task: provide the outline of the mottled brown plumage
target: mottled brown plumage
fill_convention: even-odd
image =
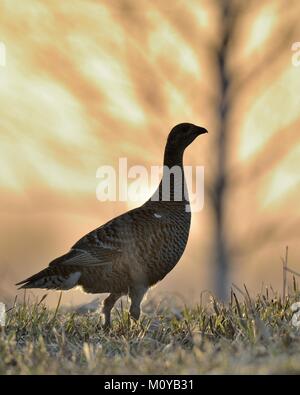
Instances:
[[[111,293],[104,301],[105,326],[110,326],[110,312],[117,299],[123,295],[129,294],[131,301],[130,312],[133,318],[138,319],[140,314],[140,303],[148,288],[164,278],[178,262],[184,251],[188,239],[191,217],[187,193],[183,170],[183,153],[186,147],[199,135],[207,132],[206,129],[187,123],[176,125],[169,134],[165,150],[163,178],[155,194],[143,205],[119,216],[87,234],[74,245],[68,253],[52,261],[47,268],[16,285],[23,284],[20,288],[42,288],[64,290],[70,289],[76,286],[81,286],[86,293]],[[181,176],[168,176],[168,172],[175,165],[181,172]]]

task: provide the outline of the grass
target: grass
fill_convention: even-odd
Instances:
[[[7,313],[6,326],[0,330],[0,374],[227,374],[231,373],[250,374],[300,373],[300,328],[294,327],[291,323],[292,316],[291,305],[300,300],[300,295],[295,280],[293,290],[283,299],[269,288],[254,298],[250,297],[246,289],[241,290],[236,287],[232,292],[230,302],[224,306],[213,298],[206,306],[198,305],[193,308],[164,307],[150,301],[146,303],[140,322],[132,322],[128,316],[126,306],[121,305],[113,314],[113,326],[110,332],[104,332],[101,327],[101,317],[98,312],[82,314],[64,311],[59,305],[54,311],[47,308],[42,301],[31,304],[26,296],[21,304],[16,302]]]

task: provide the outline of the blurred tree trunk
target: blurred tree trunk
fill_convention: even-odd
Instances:
[[[216,137],[216,171],[212,194],[213,211],[215,216],[214,231],[214,250],[215,254],[214,261],[214,270],[215,291],[218,298],[224,301],[227,299],[229,287],[229,276],[230,258],[227,245],[225,205],[228,180],[227,173],[227,168],[228,136],[229,132],[228,127],[228,121],[229,111],[227,101],[229,82],[229,76],[227,66],[227,60],[229,56],[229,45],[232,34],[232,20],[230,0],[220,1],[221,39],[219,47],[216,52],[217,69],[219,81],[220,91],[218,111],[219,115],[219,122]]]
[[[214,247],[214,279],[216,296],[221,300],[226,301],[229,295],[230,285],[229,279],[231,263],[234,258],[233,251],[240,248],[241,241],[234,242],[236,248],[232,248],[232,241],[229,234],[230,228],[227,223],[230,219],[226,204],[231,195],[232,189],[237,182],[233,173],[233,169],[229,170],[228,159],[228,148],[231,144],[230,117],[233,110],[234,103],[245,86],[262,70],[266,67],[270,67],[270,60],[278,59],[279,55],[283,53],[289,44],[295,24],[291,24],[276,42],[274,46],[259,63],[255,63],[250,72],[243,74],[239,68],[232,73],[229,69],[229,62],[235,42],[238,20],[242,14],[246,12],[250,4],[259,4],[259,2],[244,2],[232,0],[217,0],[220,18],[220,39],[218,47],[213,49],[215,58],[219,91],[219,96],[217,106],[218,125],[217,126],[215,146],[215,155],[216,165],[211,194],[214,219],[213,235]],[[255,166],[252,178],[258,176],[271,166],[266,163],[271,157],[274,161],[274,149],[268,156],[265,149],[263,153],[263,161],[259,160],[260,170]],[[267,238],[260,232],[260,239],[256,240],[256,245]],[[282,3],[282,13],[286,10],[285,3]],[[288,140],[288,148],[292,143],[293,139]],[[266,229],[271,235],[270,225]],[[239,169],[235,169],[235,173],[239,174]],[[257,158],[255,164],[257,165]]]

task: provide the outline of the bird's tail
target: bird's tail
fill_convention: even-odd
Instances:
[[[70,270],[70,268],[66,268],[59,266],[52,266],[54,267],[49,267],[22,281],[16,284],[17,286],[20,285],[22,286],[17,289],[32,288],[54,289],[61,290],[67,290],[72,288],[78,284],[78,281],[81,275],[81,271]]]

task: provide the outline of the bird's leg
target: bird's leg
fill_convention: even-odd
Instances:
[[[114,305],[118,299],[123,295],[119,293],[112,293],[104,300],[103,305],[102,313],[104,314],[105,320],[104,324],[104,328],[108,328],[110,327],[111,319],[111,311],[114,306]]]
[[[142,286],[136,286],[138,287],[134,287],[130,288],[129,292],[130,300],[131,298],[130,315],[136,320],[140,319],[139,318],[141,309],[140,310],[140,305],[144,296],[148,289],[148,287]]]

